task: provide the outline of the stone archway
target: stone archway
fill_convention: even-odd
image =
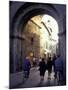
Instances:
[[[18,10],[13,18],[13,21],[11,23],[11,27],[14,31],[19,30],[20,30],[21,26],[21,23],[23,28],[24,26],[29,19],[34,16],[39,15],[46,14],[50,15],[56,19],[58,23],[60,20],[60,15],[56,9],[55,9],[53,5],[49,4],[37,3],[27,3],[23,5],[22,5]],[[27,6],[24,8],[22,7]]]
[[[11,10],[10,13],[10,73],[14,73],[17,72],[22,71],[22,67],[21,68],[19,65],[21,64],[21,67],[22,65],[23,64],[17,61],[21,60],[22,61],[22,56],[21,58],[22,54],[22,48],[21,50],[22,46],[22,42],[24,39],[22,36],[23,29],[26,24],[28,20],[34,16],[38,15],[47,14],[51,16],[57,21],[59,29],[59,44],[60,48],[59,49],[60,53],[64,60],[64,73],[66,78],[66,71],[65,73],[66,69],[66,58],[65,60],[66,56],[66,33],[65,35],[66,31],[65,24],[66,20],[65,22],[66,18],[65,20],[66,15],[62,15],[65,14],[65,9],[64,7],[66,6],[62,5],[55,5],[51,4],[35,3],[31,3],[19,2],[21,3],[17,2],[13,2],[15,3],[11,3],[10,10]],[[19,67],[17,69],[17,64]],[[21,82],[20,80],[19,84]]]
[[[22,59],[20,58],[21,56],[22,50],[21,52],[22,42],[21,44],[22,40],[24,40],[21,34],[22,34],[23,31],[22,31],[25,25],[30,18],[36,15],[37,15],[41,14],[39,15],[46,14],[47,14],[53,17],[54,19],[55,17],[55,19],[58,23],[59,29],[59,33],[63,32],[64,30],[63,26],[65,26],[63,24],[64,20],[63,22],[63,17],[61,15],[58,11],[57,8],[58,6],[55,8],[53,4],[49,4],[37,3],[22,3],[17,10],[12,19],[10,23],[11,24],[10,27],[11,27],[10,30],[10,35],[11,43],[10,50],[11,54],[10,57],[11,55],[10,60],[12,56],[13,61],[12,59],[13,62],[11,63],[14,63],[13,66],[14,67],[13,72],[16,72],[16,63],[18,62],[15,62],[19,59]],[[19,53],[20,53],[18,57],[17,56],[17,48]],[[61,37],[58,39],[60,39],[60,43],[61,45],[61,40],[62,38]],[[62,36],[60,34],[59,34],[59,36]]]

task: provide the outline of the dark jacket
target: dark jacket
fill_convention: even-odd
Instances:
[[[50,60],[48,60],[47,64],[47,68],[50,73],[52,70],[52,61]]]
[[[55,64],[56,56],[54,56],[52,62],[53,67]]]
[[[43,75],[44,76],[46,68],[46,65],[44,61],[41,61],[39,64],[40,75]]]

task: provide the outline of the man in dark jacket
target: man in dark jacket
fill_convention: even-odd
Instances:
[[[46,65],[43,57],[41,62],[40,60],[39,67],[39,68],[41,79],[42,82],[44,79],[45,72],[46,68]]]
[[[47,65],[48,73],[48,79],[50,79],[50,77],[52,70],[52,64],[51,57],[48,57]]]

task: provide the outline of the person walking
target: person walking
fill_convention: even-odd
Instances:
[[[33,61],[33,65],[35,68],[36,64],[36,58],[34,56]]]
[[[24,60],[23,63],[24,76],[25,78],[29,78],[29,75],[31,66],[28,55]]]
[[[55,64],[56,56],[57,55],[53,54],[52,64],[54,72],[54,78],[56,76],[55,73]]]
[[[46,69],[46,65],[44,59],[45,58],[42,58],[39,64],[39,68],[41,80],[42,82],[44,79],[44,77]]]
[[[50,77],[52,70],[52,64],[51,57],[48,57],[47,65],[48,73],[48,79],[52,78]]]
[[[63,82],[63,77],[64,79],[63,74],[63,60],[59,54],[57,58],[55,61],[55,67],[56,77],[58,80],[59,77],[58,84]],[[58,74],[58,75],[57,75],[57,74]],[[58,76],[58,78],[57,77]]]

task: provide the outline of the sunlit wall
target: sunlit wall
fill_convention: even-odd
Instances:
[[[26,53],[31,51],[32,53],[33,51],[34,56],[37,57],[44,57],[44,54],[51,53],[51,54],[56,53],[57,49],[56,51],[57,47],[58,41],[58,25],[55,19],[52,17],[48,15],[37,15],[39,16],[35,16],[30,19],[27,23],[24,29],[22,37],[24,35],[26,40],[24,45],[26,46]],[[29,45],[31,44],[31,38],[33,38],[33,45]]]

